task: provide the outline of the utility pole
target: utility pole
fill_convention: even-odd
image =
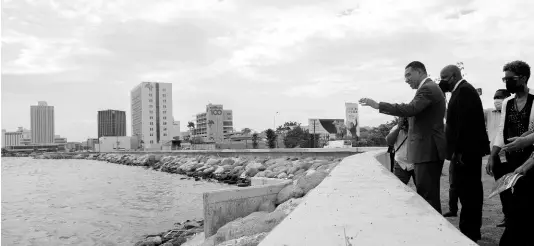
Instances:
[[[315,140],[316,136],[315,132],[316,122],[316,121],[315,118],[313,122],[315,123],[313,125],[314,129],[312,146],[314,146],[311,148],[315,148]]]

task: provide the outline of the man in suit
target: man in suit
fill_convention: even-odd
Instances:
[[[440,190],[440,178],[446,153],[446,141],[444,131],[445,97],[439,86],[428,77],[424,63],[415,61],[408,64],[405,68],[405,81],[409,84],[412,89],[417,89],[416,94],[410,103],[404,104],[394,104],[383,102],[378,103],[372,99],[366,98],[362,98],[359,102],[363,105],[378,109],[380,113],[402,117],[409,117],[409,126],[407,144],[407,161],[414,164],[415,179],[417,193],[427,201],[435,210],[441,214]]]
[[[462,78],[461,71],[457,66],[451,65],[447,65],[440,73],[441,80],[440,84],[444,84],[447,90],[451,92],[451,96],[448,106],[446,129],[447,145],[447,160],[450,160],[452,178],[456,188],[456,192],[462,205],[459,226],[461,232],[475,242],[481,239],[480,229],[482,224],[483,191],[482,180],[482,157],[490,153],[489,144],[490,142],[486,131],[485,122],[484,111],[479,94],[473,86]]]

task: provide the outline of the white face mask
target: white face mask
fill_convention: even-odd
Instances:
[[[496,110],[501,111],[502,107],[502,105],[503,99],[494,99],[494,105]]]

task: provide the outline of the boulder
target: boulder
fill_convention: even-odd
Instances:
[[[304,176],[299,178],[296,185],[303,190],[305,194],[309,192],[309,191],[317,186],[321,183],[324,178],[328,176],[328,173],[321,171],[314,171],[316,172],[311,172],[308,174]]]
[[[275,206],[274,202],[272,200],[269,200],[265,201],[259,205],[258,210],[259,211],[269,212],[269,213],[274,211],[276,207]]]
[[[299,198],[303,196],[304,196],[305,192],[301,188],[296,185],[292,184],[290,184],[283,188],[277,195],[277,199],[276,204],[280,204],[283,203],[292,198]]]
[[[294,166],[290,168],[289,168],[287,172],[289,174],[293,174],[300,169],[298,168],[300,167]]]
[[[215,171],[212,173],[216,174],[220,174],[224,173],[225,169],[221,166],[220,166],[218,167],[217,167]]]
[[[288,200],[281,204],[276,207],[275,211],[277,211],[285,213],[287,215],[289,215],[300,203],[303,199],[304,198],[292,198]]]
[[[285,218],[285,213],[276,211],[271,213],[261,212],[255,212],[243,218],[240,218],[228,223],[219,229],[214,236],[214,242],[216,245],[226,241],[243,237],[247,236],[251,236],[257,234],[265,232],[269,232]]]
[[[233,165],[235,162],[233,159],[229,158],[226,158],[222,160],[221,165]]]
[[[311,162],[302,162],[297,165],[297,167],[300,169],[307,170],[314,164]]]
[[[256,168],[249,168],[245,170],[244,174],[249,177],[253,177],[260,171]]]
[[[265,173],[266,175],[265,171],[260,171],[262,172],[258,172],[254,177],[265,177]]]
[[[283,172],[277,175],[278,180],[279,179],[285,179],[289,176],[285,173]]]
[[[210,158],[211,159],[207,160],[206,164],[210,166],[218,165],[221,161],[220,159]]]
[[[201,172],[206,175],[212,173],[216,170],[216,167],[210,167],[205,169]]]
[[[269,172],[265,171],[266,173],[265,172],[265,177],[270,178],[275,178],[277,174],[273,172]]]
[[[235,239],[229,240],[217,245],[218,246],[256,246],[268,235],[267,231],[262,233],[257,234],[250,236],[246,236]]]

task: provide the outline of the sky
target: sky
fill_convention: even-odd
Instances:
[[[425,64],[431,77],[437,77],[443,67],[460,61],[464,63],[467,82],[483,89],[482,101],[485,107],[493,107],[493,92],[505,85],[501,82],[503,64],[513,60],[523,60],[534,66],[534,0],[402,0],[321,1],[313,0],[188,0],[180,1],[154,0],[150,1],[130,0],[2,0],[1,113],[2,128],[13,132],[19,125],[30,129],[30,106],[44,100],[55,107],[55,133],[72,141],[81,141],[97,135],[97,111],[108,109],[124,110],[127,114],[127,134],[131,135],[130,118],[130,91],[141,82],[167,82],[173,85],[173,115],[181,124],[182,132],[195,114],[203,112],[208,103],[220,104],[233,111],[236,131],[246,127],[259,132],[287,121],[296,121],[307,125],[308,118],[345,118],[344,102],[357,102],[362,96],[393,103],[409,102],[415,93],[404,81],[404,66],[417,59]],[[363,106],[359,115],[361,126],[377,126],[393,118]]]

